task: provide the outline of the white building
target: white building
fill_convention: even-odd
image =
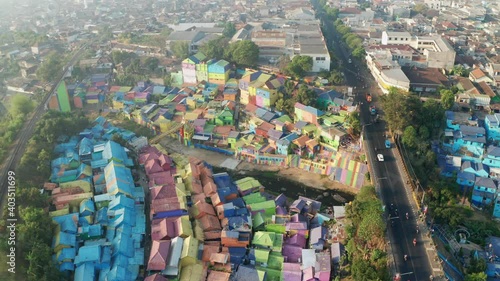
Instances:
[[[382,45],[408,45],[420,51],[426,59],[427,63],[427,67],[450,69],[452,69],[454,65],[456,53],[451,45],[439,35],[419,37],[417,36],[413,36],[408,32],[402,32],[384,31],[382,34]]]
[[[401,69],[397,62],[393,61],[385,56],[376,56],[369,53],[366,57],[367,65],[371,72],[373,76],[384,93],[388,93],[388,89],[392,87],[398,88],[406,91],[410,91],[410,81]]]

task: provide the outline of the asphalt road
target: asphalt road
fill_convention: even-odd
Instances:
[[[54,92],[59,84],[64,78],[65,71],[58,80],[52,87],[50,91],[35,109],[35,111],[30,120],[27,121],[19,133],[18,137],[14,144],[13,150],[11,150],[9,156],[8,156],[0,174],[0,210],[3,210],[3,205],[5,202],[5,194],[8,187],[7,180],[7,175],[9,171],[15,171],[26,148],[28,140],[31,138],[36,124],[46,110],[45,107]],[[87,44],[84,44],[73,56],[69,62],[65,66],[65,70],[76,62],[83,53]]]
[[[349,62],[350,55],[348,50],[340,43],[340,39],[334,31],[332,24],[324,23],[326,41],[330,50],[340,59],[343,66],[345,79],[348,86],[354,88],[354,100],[359,103],[361,119],[365,133],[365,139],[368,146],[364,148],[372,164],[374,174],[372,178],[378,185],[382,201],[387,205],[386,211],[388,234],[392,251],[391,255],[394,261],[396,272],[401,275],[401,280],[422,281],[429,281],[432,273],[431,265],[424,244],[421,230],[417,235],[417,212],[412,209],[411,198],[404,186],[404,181],[402,173],[394,155],[394,143],[390,149],[385,149],[386,131],[386,125],[384,121],[374,122],[374,117],[370,113],[370,105],[364,97],[369,90],[375,98],[372,104],[376,106],[376,96],[374,91],[377,87],[370,73],[362,63],[353,59]],[[384,156],[384,162],[379,162],[376,155],[380,153]],[[413,243],[414,239],[418,240],[414,247]],[[404,258],[406,254],[408,258],[406,262]],[[407,220],[406,216],[407,212],[409,216]]]

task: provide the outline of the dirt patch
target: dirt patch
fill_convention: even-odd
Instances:
[[[327,176],[309,172],[296,168],[284,168],[276,166],[261,165],[245,162],[241,162],[236,169],[238,171],[248,171],[277,172],[277,175],[303,184],[313,188],[325,190],[337,190],[348,193],[355,194],[359,191],[358,190],[349,186],[342,184],[338,182],[329,180]],[[221,165],[229,156],[206,150],[187,147],[181,144],[177,140],[171,139],[166,139],[161,141],[161,145],[166,148],[169,153],[178,153],[189,157],[195,157],[209,163],[210,165],[220,167]]]

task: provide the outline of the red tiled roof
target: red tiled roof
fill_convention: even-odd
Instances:
[[[478,68],[474,69],[470,74],[474,79],[478,79],[483,77],[487,75],[480,69]]]
[[[201,224],[201,228],[205,231],[220,230],[221,228],[218,218],[212,215],[206,215],[198,219]]]
[[[170,240],[162,241],[153,240],[151,251],[147,269],[149,270],[156,271],[160,271],[165,269],[166,267],[169,256],[170,244]]]

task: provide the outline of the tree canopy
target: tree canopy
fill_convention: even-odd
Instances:
[[[223,36],[219,37],[211,40],[200,46],[200,51],[208,57],[206,58],[215,59],[223,59],[225,50],[229,47],[229,42],[227,38]]]
[[[350,220],[351,224],[346,227],[348,238],[346,249],[348,253],[351,264],[351,273],[354,280],[383,280],[387,279],[388,272],[387,267],[387,255],[385,252],[384,234],[386,226],[382,214],[382,205],[376,194],[375,187],[371,186],[364,186],[360,191],[352,202],[346,206],[346,217]]]
[[[455,97],[454,93],[450,90],[446,89],[442,89],[440,92],[441,99],[441,103],[444,110],[450,110],[453,106],[455,102]]]
[[[232,38],[235,33],[236,33],[236,29],[234,23],[230,22],[226,22],[224,25],[224,27],[223,36],[227,38]]]
[[[40,79],[45,82],[49,82],[53,81],[58,78],[59,74],[62,74],[64,64],[60,56],[57,52],[53,52],[49,54],[39,67],[36,72],[36,76]]]
[[[249,40],[241,40],[230,44],[225,53],[225,56],[227,60],[236,64],[239,66],[250,67],[256,66],[258,61],[259,55],[259,49],[257,45],[253,42]]]
[[[305,72],[311,71],[313,64],[313,62],[312,57],[308,56],[303,56],[297,55],[299,56],[295,56],[287,66],[284,72],[288,75],[293,76],[297,78],[302,78],[307,73]]]
[[[20,94],[14,96],[11,101],[11,105],[9,109],[9,111],[12,116],[25,115],[29,113],[33,110],[35,106],[32,100],[31,100],[27,97],[24,95],[20,95]]]
[[[176,41],[171,43],[171,50],[175,57],[180,59],[184,59],[188,57],[190,53],[189,50],[189,46],[188,42],[182,41]]]

